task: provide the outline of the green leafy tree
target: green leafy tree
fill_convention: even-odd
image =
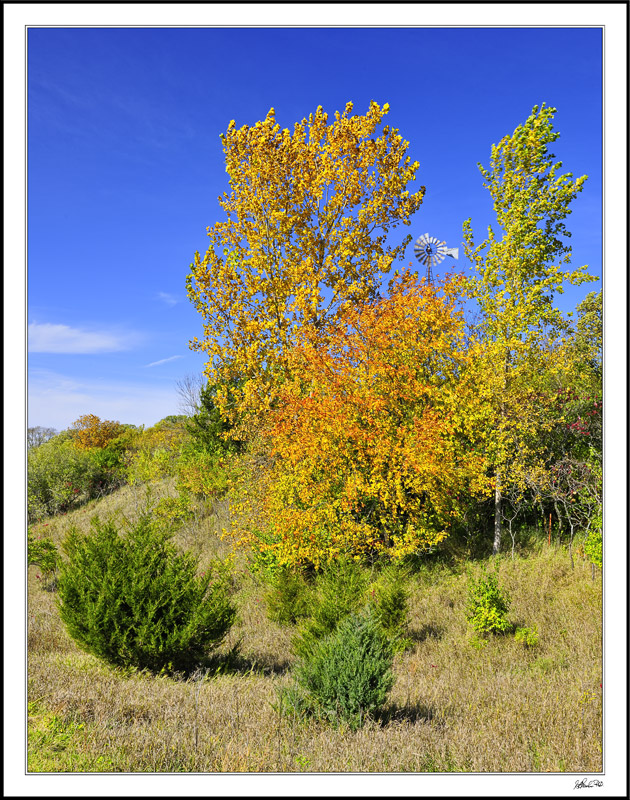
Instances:
[[[577,307],[577,319],[573,320],[561,349],[562,357],[568,366],[552,403],[547,405],[548,416],[546,430],[541,431],[540,441],[545,452],[546,470],[532,486],[532,494],[537,503],[555,514],[560,540],[568,534],[570,554],[574,535],[578,531],[587,532],[595,519],[601,517],[603,454],[602,329],[602,292],[592,292]]]
[[[138,432],[133,441],[133,446],[130,450],[126,459],[126,473],[129,483],[133,484],[154,482],[177,474],[180,456],[185,445],[187,437],[184,420],[173,422],[162,420],[150,428]]]
[[[498,552],[501,544],[501,507],[503,487],[512,480],[511,472],[515,465],[522,473],[524,465],[518,456],[529,449],[523,447],[520,431],[527,427],[534,431],[537,427],[535,415],[530,426],[526,412],[540,407],[540,402],[520,407],[521,387],[528,387],[546,361],[554,341],[568,328],[567,320],[555,303],[556,296],[562,293],[566,284],[577,285],[592,279],[584,268],[571,267],[571,250],[564,240],[570,235],[565,225],[571,204],[582,190],[586,176],[574,179],[571,173],[560,174],[562,165],[548,149],[559,137],[552,124],[555,108],[535,106],[525,123],[492,147],[489,168],[478,165],[492,198],[499,233],[489,226],[488,237],[476,246],[470,218],[464,224],[465,253],[472,263],[474,273],[468,284],[479,305],[479,316],[473,337],[484,344],[479,362],[483,370],[486,396],[494,411],[489,431],[488,452],[494,473],[495,515],[493,552]]]
[[[128,478],[127,467],[133,458],[143,431],[132,425],[125,425],[122,433],[109,441],[104,447],[91,449],[90,454],[94,462],[107,473],[110,485],[115,488],[126,483]]]
[[[603,410],[602,361],[602,294],[591,292],[577,307],[577,319],[573,320],[562,347],[562,359],[570,366],[561,385],[558,389],[550,414],[554,423],[550,433],[546,438],[549,452],[548,461],[553,464],[564,459],[577,459],[601,464],[603,439],[602,432]]]
[[[88,414],[80,417],[72,424],[69,430],[72,432],[74,444],[79,449],[86,449],[103,448],[111,441],[122,434],[126,427],[117,421],[102,420],[97,416],[92,414]]]

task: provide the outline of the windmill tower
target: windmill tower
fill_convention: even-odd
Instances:
[[[425,233],[416,240],[414,247],[414,252],[418,261],[427,268],[427,283],[433,283],[433,275],[432,268],[443,261],[446,256],[450,256],[457,260],[458,258],[458,248],[448,248],[445,242],[437,239]]]

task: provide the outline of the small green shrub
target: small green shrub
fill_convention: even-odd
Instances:
[[[169,521],[177,523],[183,522],[194,516],[194,511],[191,499],[187,492],[181,492],[175,497],[164,497],[159,500],[156,505],[153,513],[160,518]]]
[[[174,458],[167,446],[139,449],[130,459],[126,469],[126,476],[129,483],[133,485],[158,481],[175,474]]]
[[[375,617],[385,634],[397,650],[404,650],[411,646],[412,640],[407,636],[408,628],[408,601],[409,597],[408,582],[409,576],[407,571],[395,565],[385,567],[370,590],[369,597]]]
[[[352,614],[344,619],[333,633],[314,644],[309,653],[294,668],[297,685],[303,694],[303,706],[325,718],[336,725],[344,723],[354,730],[361,726],[365,720],[382,706],[394,682],[392,669],[394,650],[369,607],[358,614]]]
[[[108,478],[108,482],[113,489],[126,484],[126,477],[125,460],[126,454],[122,449],[117,449],[113,446],[107,446],[101,449],[96,449],[89,451],[90,456],[95,464]]]
[[[350,614],[358,611],[365,605],[368,582],[367,575],[359,563],[348,557],[341,557],[326,566],[318,575],[315,588],[315,596],[311,604],[309,617],[293,641],[294,652],[299,656],[307,656],[316,643],[333,632],[341,621]]]
[[[603,564],[603,548],[602,525],[602,516],[600,512],[595,519],[592,527],[584,544],[584,550],[590,562],[597,567],[601,568]]]
[[[470,638],[470,644],[474,649],[479,650],[483,649],[487,644],[487,640],[480,637],[475,634]]]
[[[543,674],[548,674],[560,668],[564,668],[566,665],[562,659],[557,663],[552,657],[539,657],[531,664],[530,669],[535,672],[539,672]]]
[[[57,549],[53,541],[46,537],[37,537],[29,530],[27,536],[27,548],[28,566],[35,565],[39,566],[45,576],[49,576],[57,570],[58,562],[58,554]]]
[[[522,644],[526,647],[531,648],[536,647],[539,643],[539,634],[536,624],[530,628],[528,627],[518,627],[515,632],[514,637],[515,641]]]
[[[479,579],[469,576],[468,599],[466,608],[467,618],[474,630],[483,633],[503,633],[508,631],[513,627],[507,618],[510,602],[509,596],[499,586],[497,572],[489,573],[484,566]]]
[[[259,577],[266,583],[273,584],[282,568],[275,553],[273,551],[273,547],[277,542],[279,537],[271,531],[255,529],[251,532],[254,540],[249,556],[249,566],[252,572]]]
[[[282,625],[294,625],[299,619],[308,615],[309,609],[310,588],[301,573],[290,567],[284,566],[278,568],[272,579],[272,584],[265,597],[269,619]]]
[[[69,633],[81,648],[116,666],[146,668],[154,672],[190,669],[205,657],[210,647],[218,645],[234,622],[235,610],[228,597],[226,577],[216,565],[202,576],[197,576],[198,560],[189,553],[178,553],[170,540],[170,531],[147,511],[121,535],[113,521],[102,522],[96,518],[92,521],[92,530],[86,535],[73,528],[66,537],[63,548],[69,559],[62,564],[58,583],[59,613]]]
[[[226,457],[216,454],[185,447],[177,463],[177,471],[178,487],[197,496],[208,498],[220,497],[224,495],[229,485],[229,469]]]

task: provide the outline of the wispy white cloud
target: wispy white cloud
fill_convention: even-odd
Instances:
[[[149,426],[168,415],[178,413],[179,396],[175,385],[167,388],[163,384],[82,379],[78,379],[47,370],[30,370],[28,385],[28,425],[48,427],[63,430],[83,414],[91,413],[103,419],[110,419],[132,424]]]
[[[52,81],[49,75],[37,70],[29,79],[29,86],[36,95],[37,102],[33,104],[32,114],[34,118],[44,117],[47,127],[55,127],[57,131],[75,138],[77,142],[85,141],[96,142],[121,156],[125,156],[149,165],[163,164],[165,155],[196,137],[196,128],[187,120],[164,114],[162,101],[158,100],[151,102],[141,95],[131,91],[115,93],[99,87],[100,83],[99,76],[94,82],[84,75],[75,83]],[[90,85],[89,92],[84,91],[83,86],[86,80]],[[108,119],[108,125],[102,125],[103,117]],[[125,53],[119,52],[116,60],[121,59]]]
[[[179,299],[174,295],[164,292],[159,292],[158,295],[159,299],[160,299],[168,305],[172,306],[178,303]]]
[[[80,329],[61,324],[41,323],[33,322],[28,325],[28,351],[34,353],[79,354],[89,354],[120,351],[129,349],[130,345],[129,337],[125,335],[104,331]]]
[[[170,357],[153,362],[144,366],[147,367],[151,367],[159,365],[179,359],[183,357],[182,355],[176,355]]]

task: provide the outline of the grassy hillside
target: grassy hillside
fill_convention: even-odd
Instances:
[[[527,649],[510,635],[481,640],[475,637],[465,619],[467,564],[425,566],[410,578],[411,649],[397,655],[394,666],[396,680],[383,715],[355,732],[282,712],[279,689],[290,684],[292,628],[275,625],[266,616],[264,585],[248,570],[244,555],[236,555],[234,590],[240,617],[222,647],[224,655],[241,642],[236,656],[217,664],[216,674],[197,674],[181,679],[112,670],[77,648],[58,618],[54,588],[46,584],[37,565],[28,568],[28,771],[75,772],[593,772],[602,771],[602,588],[599,570],[593,580],[589,563],[578,557],[573,570],[566,551],[545,545],[525,556],[500,558],[499,579],[512,597],[509,619],[520,626],[538,625],[539,645]],[[93,514],[136,516],[144,503],[144,489],[124,487],[104,499],[34,526],[35,534],[47,533],[58,545],[71,524],[86,529]],[[229,553],[229,544],[220,539],[219,530],[230,522],[227,502],[220,502],[209,512],[199,507],[194,518],[179,529],[175,541],[205,559]],[[172,491],[167,482],[154,489],[153,499]]]

